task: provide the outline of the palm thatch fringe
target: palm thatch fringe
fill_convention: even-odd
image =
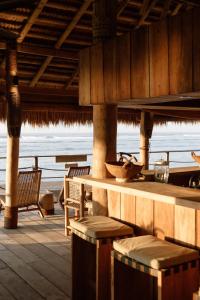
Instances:
[[[71,106],[61,107],[56,106],[42,107],[32,107],[32,108],[22,105],[22,122],[30,124],[33,126],[44,126],[52,124],[55,125],[62,123],[65,125],[72,125],[76,124],[87,125],[92,124],[92,107]],[[126,124],[139,125],[140,121],[140,110],[136,110],[125,108],[118,108],[118,122]],[[162,125],[168,122],[183,123],[195,123],[200,120],[188,120],[180,118],[180,119],[168,116],[156,115],[154,117],[154,123],[158,125]],[[5,102],[0,104],[0,121],[6,121],[6,107]]]

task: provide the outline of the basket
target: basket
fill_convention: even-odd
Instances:
[[[112,176],[116,177],[116,181],[121,182],[125,182],[135,178],[137,178],[143,167],[143,165],[139,163],[136,163],[134,164],[130,162],[126,163],[119,161],[120,162],[114,161],[110,161],[112,162],[106,162],[105,164],[108,171]]]
[[[196,155],[195,152],[191,152],[191,155],[194,160],[199,164],[200,164],[200,156]]]

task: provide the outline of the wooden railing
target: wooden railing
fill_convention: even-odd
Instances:
[[[86,154],[68,155],[61,154],[63,155],[54,154],[56,155],[25,155],[19,157],[20,161],[20,165],[19,169],[39,169],[43,170],[43,179],[62,179],[66,171],[65,162],[80,162],[85,165],[92,165],[92,156],[91,152]],[[194,165],[198,165],[191,159],[185,160],[181,159],[179,160],[173,158],[173,154],[188,153],[188,154],[192,151],[196,152],[200,152],[200,149],[185,149],[183,150],[166,150],[150,151],[150,168],[153,168],[154,162],[161,157],[169,162],[170,166],[183,166],[187,164]],[[7,169],[0,167],[0,171],[5,178],[5,174],[3,174]],[[131,152],[131,154],[135,155],[139,158],[139,152]],[[6,160],[5,155],[0,158],[0,166],[2,160]],[[49,159],[48,163],[44,163],[45,159]],[[30,164],[24,163],[27,160],[29,160]],[[51,172],[55,172],[53,176],[50,175]],[[60,166],[55,161],[62,163]],[[50,161],[52,158],[54,161]],[[52,167],[46,167],[50,165]],[[66,158],[69,157],[69,160]]]

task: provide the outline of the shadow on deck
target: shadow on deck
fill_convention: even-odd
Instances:
[[[19,299],[20,300],[36,300],[45,299],[52,300],[71,299],[71,239],[64,236],[64,218],[63,211],[59,210],[56,203],[56,215],[46,217],[43,221],[37,212],[28,212],[19,214],[19,225],[18,229],[12,230],[7,230],[3,228],[3,214],[0,215],[0,299],[5,300]]]

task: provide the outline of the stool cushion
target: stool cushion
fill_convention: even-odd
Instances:
[[[114,220],[108,217],[102,216],[87,216],[89,217],[85,217],[78,219],[80,220],[70,220],[70,226],[75,229],[90,237],[98,239],[99,238],[103,238],[119,236],[128,235],[133,234],[133,229],[130,227],[120,222]]]
[[[141,236],[123,239],[122,240],[114,241],[113,248],[122,254],[136,261],[155,269],[161,269],[168,268],[174,265],[176,265],[196,259],[200,256],[197,251],[168,242],[164,240],[161,240],[155,237],[150,235]]]

